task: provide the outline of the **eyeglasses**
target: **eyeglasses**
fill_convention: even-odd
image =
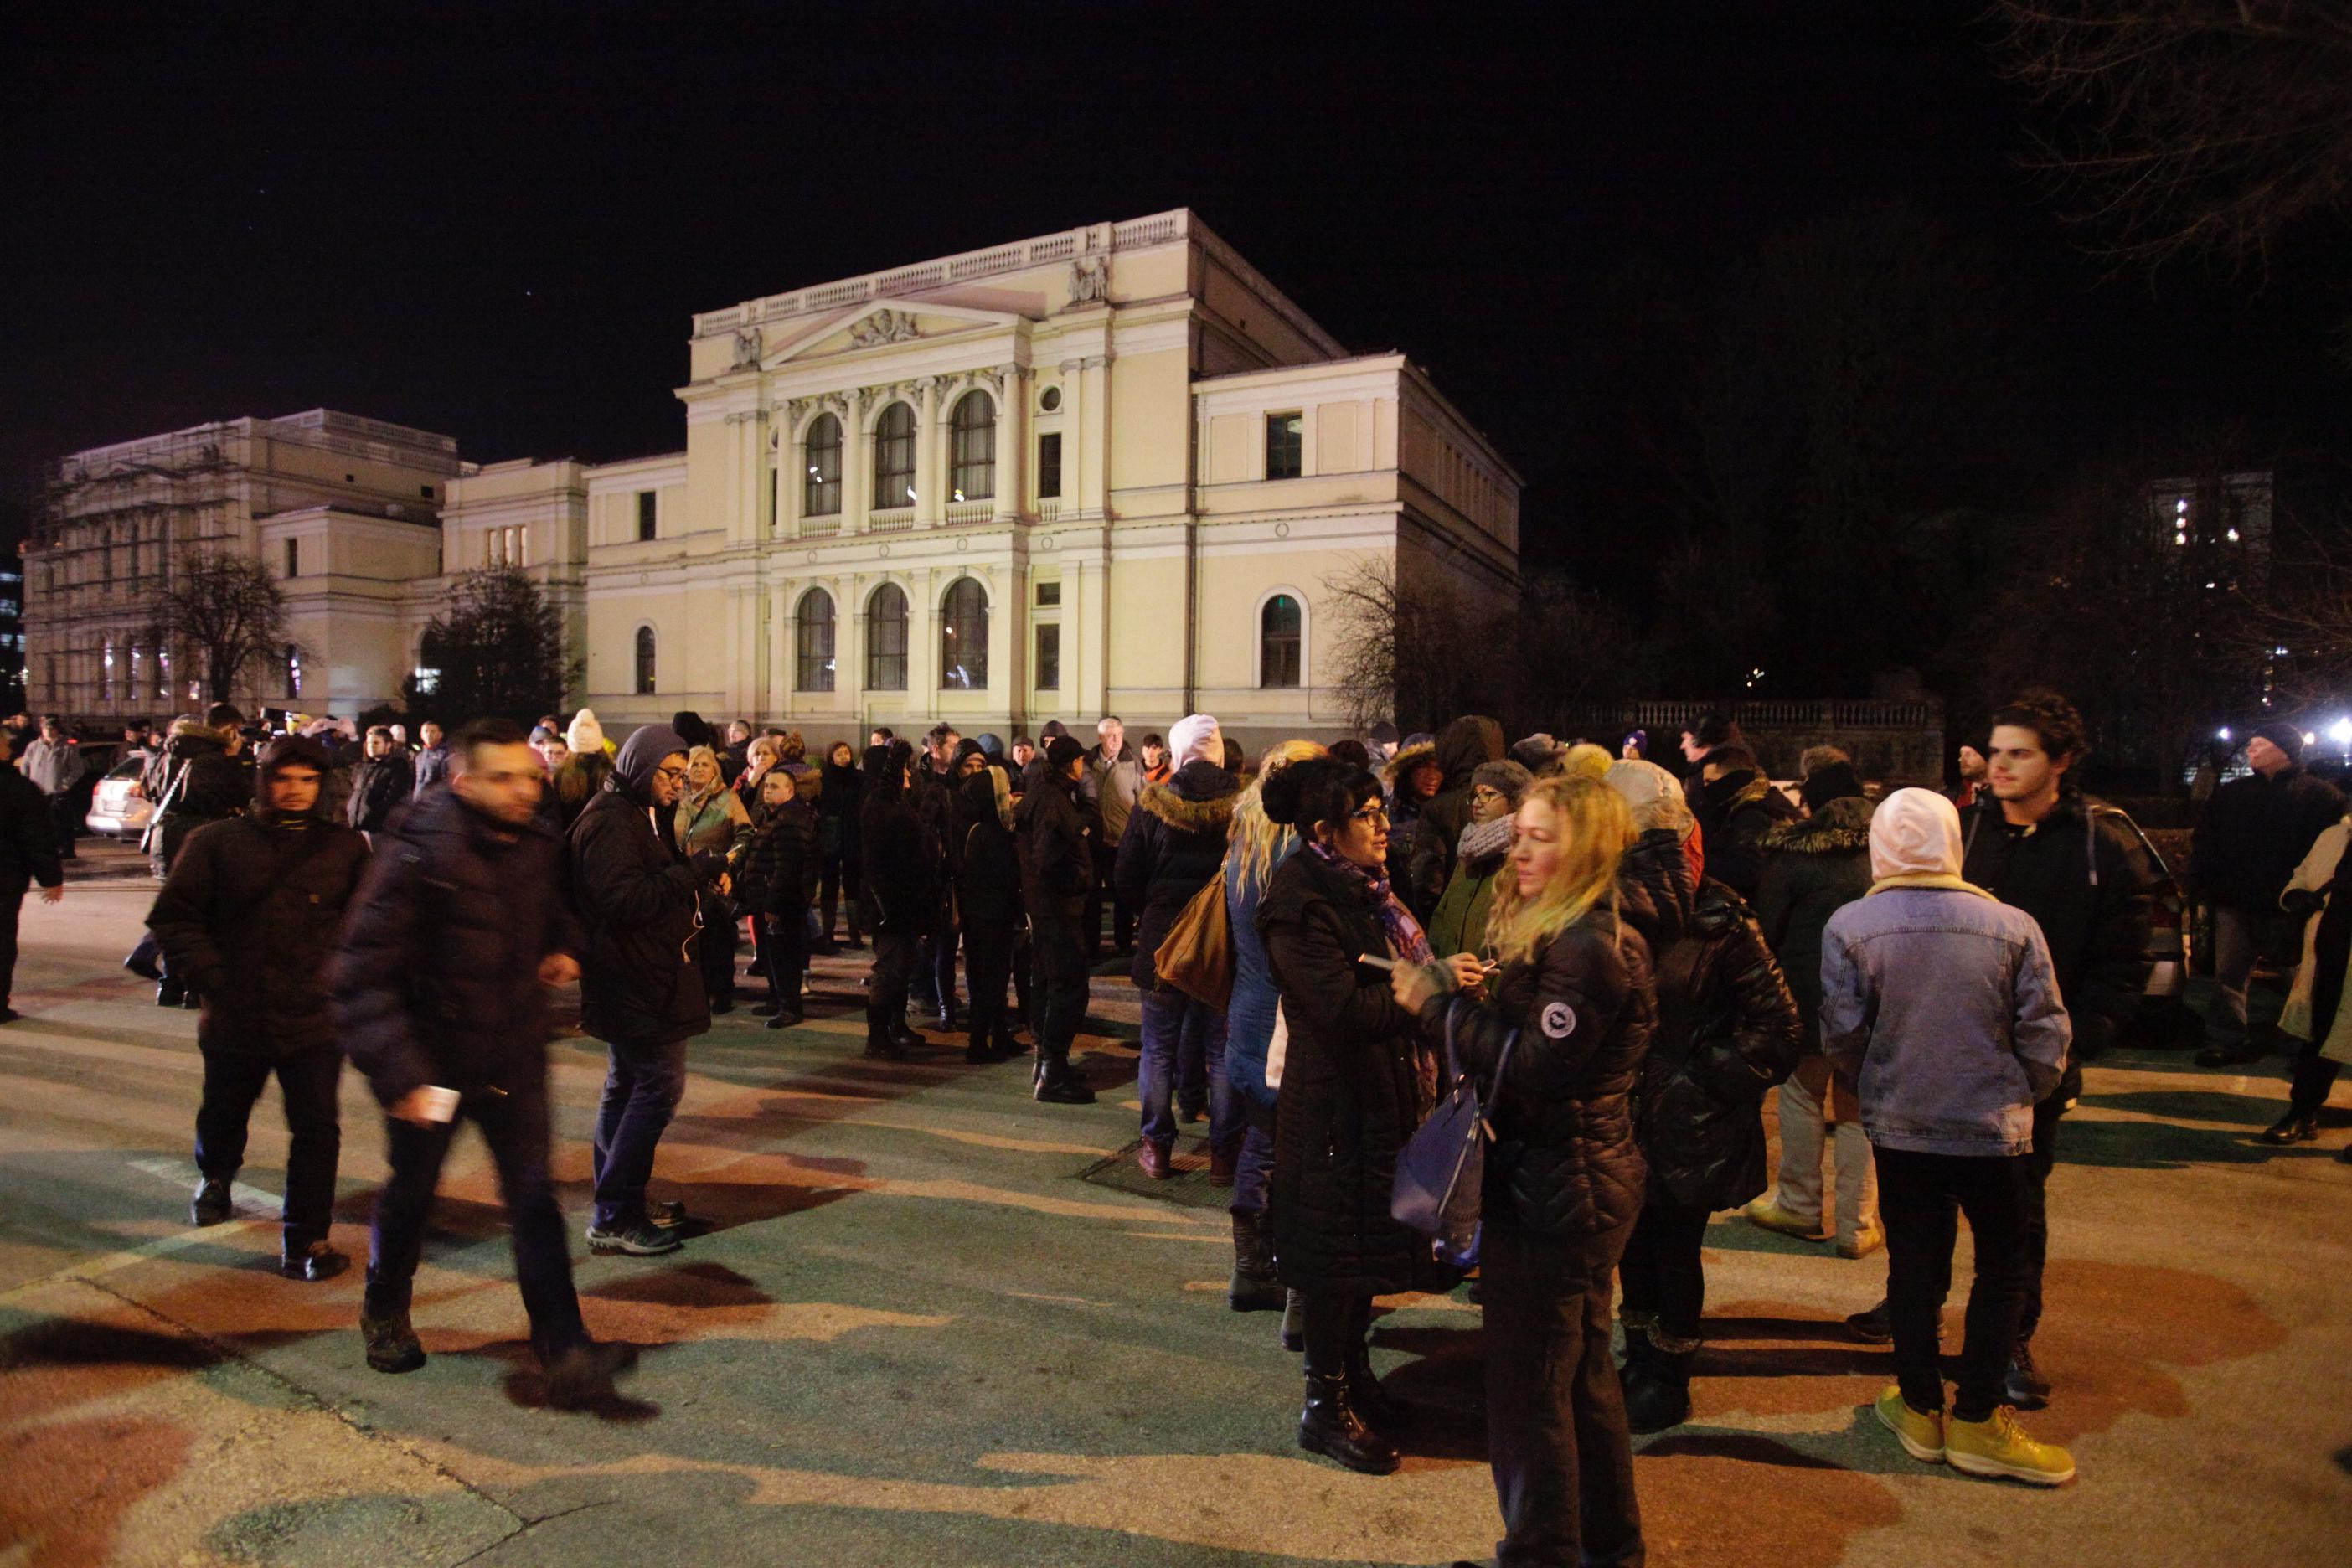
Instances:
[[[688,776],[688,771],[683,768],[657,767],[654,777],[672,782],[684,782]]]
[[[1351,820],[1370,824],[1376,822],[1384,826],[1391,822],[1390,815],[1383,805],[1374,804],[1366,806],[1351,814]]]

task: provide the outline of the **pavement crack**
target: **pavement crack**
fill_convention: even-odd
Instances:
[[[582,1503],[546,1514],[522,1520],[519,1527],[473,1553],[450,1565],[450,1568],[464,1568],[499,1551],[536,1529],[540,1525],[594,1509],[608,1506],[614,1500],[603,1499]]]

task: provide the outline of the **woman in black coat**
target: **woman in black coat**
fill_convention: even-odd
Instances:
[[[1655,930],[1671,931],[1678,918],[1674,850],[1648,858],[1638,886],[1627,881],[1635,826],[1623,799],[1597,781],[1548,776],[1529,788],[1517,815],[1510,879],[1499,892],[1489,934],[1503,963],[1491,1005],[1455,990],[1439,966],[1400,965],[1391,978],[1395,1000],[1413,1012],[1425,1038],[1451,1041],[1465,1070],[1491,1084],[1507,1045],[1510,1058],[1489,1103],[1494,1133],[1485,1174],[1481,1262],[1490,1456],[1507,1531],[1497,1559],[1511,1563],[1639,1563],[1643,1547],[1623,1403],[1610,1351],[1612,1276],[1642,1204],[1645,1170],[1634,1139],[1631,1097],[1656,1026],[1649,945],[1631,910]]]
[[[1012,803],[1007,775],[1001,768],[988,766],[958,781],[950,851],[960,921],[962,928],[971,1005],[966,1060],[975,1066],[1007,1059],[1023,1049],[1013,1039],[1007,1004],[1015,939],[1024,919],[1018,851],[1011,828]]]
[[[1287,1029],[1269,1196],[1277,1275],[1302,1300],[1307,1391],[1298,1429],[1301,1447],[1367,1473],[1390,1473],[1401,1461],[1378,1425],[1395,1426],[1404,1414],[1381,1392],[1366,1348],[1372,1297],[1411,1288],[1428,1245],[1392,1218],[1389,1207],[1398,1151],[1434,1101],[1433,1074],[1424,1074],[1410,1016],[1392,998],[1386,975],[1359,957],[1430,959],[1420,928],[1391,893],[1385,875],[1388,822],[1379,781],[1368,771],[1321,757],[1297,763],[1268,779],[1261,797],[1269,819],[1297,827],[1307,844],[1276,872],[1256,913]]]
[[[1795,1068],[1804,1037],[1796,1004],[1754,916],[1731,889],[1710,879],[1701,883],[1688,930],[1656,959],[1658,1027],[1643,1072],[1636,1137],[1649,1167],[1645,1200],[1621,1264],[1627,1356],[1622,1380],[1629,1426],[1637,1434],[1663,1430],[1687,1418],[1690,1369],[1699,1346],[1705,1289],[1700,1251],[1710,1214],[1743,1205],[1765,1190],[1766,1142],[1760,1110],[1764,1095]]]
[[[837,951],[834,931],[836,909],[845,910],[847,921],[845,946],[854,949],[861,945],[858,907],[861,897],[860,804],[863,782],[848,742],[836,742],[829,748],[822,772],[822,786],[817,804],[817,852],[820,868],[820,919],[816,952],[826,954]]]
[[[767,1016],[769,1029],[793,1028],[803,1020],[800,994],[807,962],[807,915],[815,870],[814,819],[805,805],[797,800],[794,776],[781,767],[772,767],[761,775],[751,837],[740,852],[733,874],[734,905],[755,924],[755,945],[772,988],[769,1004],[753,1011]]]
[[[917,945],[937,910],[937,884],[908,792],[913,750],[905,741],[893,741],[887,747],[870,747],[866,753],[860,815],[863,869],[862,920],[874,937],[875,960],[869,978],[866,1057],[879,1059],[903,1059],[909,1049],[923,1043],[906,1024],[905,1016]]]

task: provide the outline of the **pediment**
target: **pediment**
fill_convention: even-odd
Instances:
[[[783,365],[930,339],[951,337],[982,330],[1017,326],[1024,319],[1015,313],[936,303],[880,301],[840,310],[810,324],[793,339],[780,342],[760,361],[762,370],[774,370]]]

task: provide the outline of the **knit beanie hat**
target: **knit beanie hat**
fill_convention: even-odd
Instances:
[[[602,752],[605,742],[604,731],[593,710],[583,707],[574,717],[566,730],[566,741],[569,750],[574,752]]]
[[[2266,740],[2284,752],[2293,763],[2300,763],[2304,748],[2303,731],[2289,724],[2274,722],[2256,729],[2252,737]]]
[[[1570,746],[1562,761],[1561,771],[1569,777],[1585,777],[1599,781],[1605,780],[1610,766],[1616,759],[1603,747],[1591,742],[1584,742]]]
[[[1508,755],[1520,763],[1533,777],[1559,772],[1567,749],[1548,733],[1538,732],[1512,744]]]
[[[1533,782],[1533,776],[1527,768],[1516,761],[1503,759],[1480,764],[1472,774],[1473,786],[1483,785],[1492,788],[1504,796],[1513,810],[1517,809],[1526,790]]]
[[[1051,769],[1056,772],[1066,771],[1069,763],[1084,757],[1086,749],[1074,738],[1066,733],[1053,737],[1045,748],[1045,757]]]
[[[1218,768],[1224,766],[1224,752],[1221,730],[1217,719],[1205,714],[1191,714],[1178,721],[1170,731],[1170,751],[1173,765],[1181,769],[1193,760],[1206,760]]]

